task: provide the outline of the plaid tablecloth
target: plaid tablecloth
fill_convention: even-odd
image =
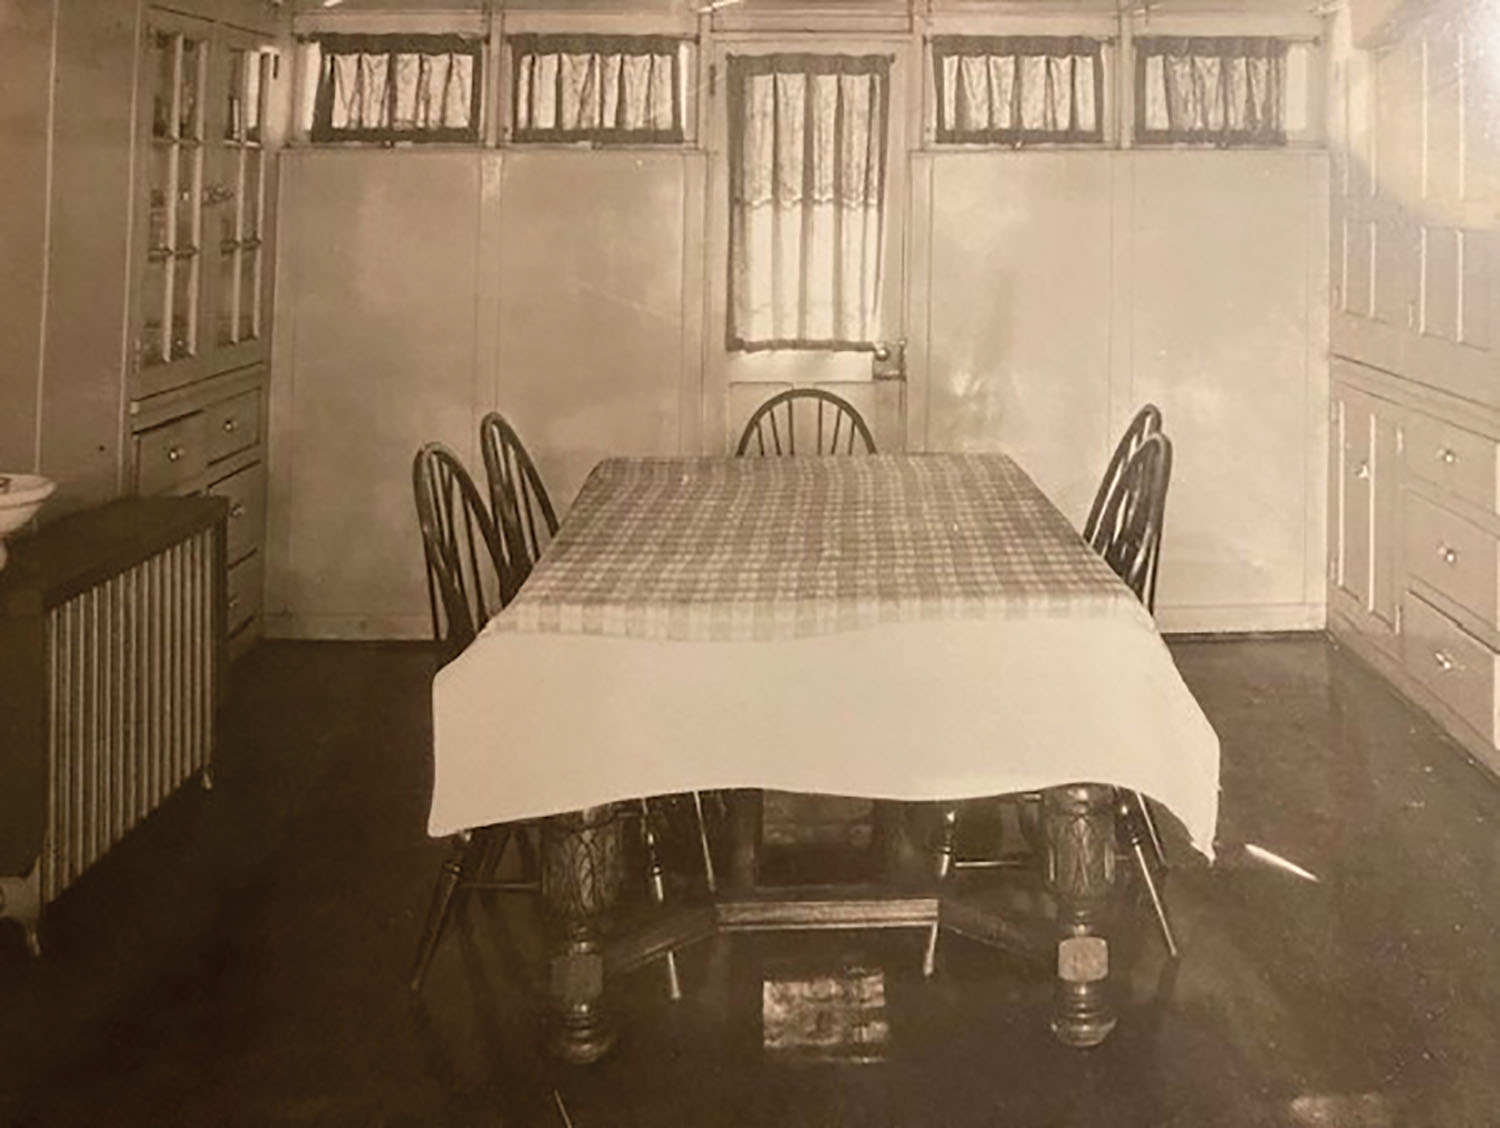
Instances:
[[[522,592],[434,682],[434,791],[428,829],[435,834],[655,794],[739,786],[909,800],[959,799],[1027,790],[1078,780],[1130,786],[1159,800],[1182,820],[1196,846],[1211,854],[1218,802],[1219,744],[1146,612],[1015,463],[1001,455],[900,455],[838,458],[609,460],[597,466]]]
[[[740,641],[792,638],[923,619],[1036,617],[1049,615],[1145,617],[1138,602],[1022,470],[1005,455],[936,454],[921,456],[613,459],[599,464],[584,485],[560,533],[512,606],[493,621],[493,630],[568,632],[671,640]]]

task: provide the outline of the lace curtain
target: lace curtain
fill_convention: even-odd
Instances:
[[[394,139],[477,140],[480,40],[457,36],[391,35],[325,35],[316,37],[321,56],[312,134],[314,140],[390,140]]]
[[[519,35],[508,38],[512,54],[512,138],[523,141],[571,140],[677,142],[683,140],[682,41],[668,36]]]
[[[1104,90],[1102,44],[1098,40],[1074,37],[937,37],[932,44],[937,86],[937,141],[1020,144],[1023,142],[1102,142],[1102,94]]]
[[[890,71],[889,56],[773,55],[729,58],[730,291],[727,336],[730,349],[862,349],[878,339]]]
[[[1155,37],[1136,40],[1137,138],[1146,141],[1270,144],[1285,144],[1285,78],[1288,43],[1283,40],[1261,37]]]

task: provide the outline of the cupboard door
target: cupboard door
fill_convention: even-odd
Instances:
[[[211,370],[221,372],[265,359],[268,333],[269,245],[266,221],[270,151],[267,142],[267,100],[273,75],[274,49],[250,33],[225,28],[220,34],[218,62],[214,70],[211,128],[214,176],[207,192],[210,233],[208,251],[212,279],[210,328]]]
[[[1397,626],[1400,586],[1397,565],[1397,550],[1401,432],[1395,406],[1347,386],[1334,387],[1333,441],[1331,447],[1333,485],[1330,576],[1346,607],[1355,610],[1365,626],[1377,633],[1393,633]]]
[[[1337,552],[1334,559],[1333,578],[1336,585],[1366,611],[1371,607],[1373,510],[1372,503],[1373,451],[1371,430],[1374,417],[1367,398],[1344,388],[1336,393],[1337,429],[1335,456]]]
[[[140,126],[146,216],[144,250],[138,270],[134,364],[138,395],[147,395],[190,382],[204,374],[204,289],[208,273],[204,260],[205,229],[203,205],[206,168],[206,99],[211,50],[210,24],[153,10],[146,25],[143,104]]]

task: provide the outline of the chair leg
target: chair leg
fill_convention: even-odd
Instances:
[[[1138,792],[1132,792],[1133,796],[1151,843],[1156,864],[1161,867],[1166,867],[1166,856],[1160,833],[1154,816],[1151,811],[1149,803],[1145,796]]]
[[[645,798],[640,800],[643,842],[646,856],[649,893],[654,904],[659,907],[665,903],[665,891],[664,874],[658,853],[655,833],[651,826],[649,808]],[[674,951],[665,952],[664,960],[667,972],[669,996],[673,1002],[682,1000],[682,990]]]
[[[1133,854],[1152,903],[1164,944],[1170,959],[1176,961],[1179,957],[1179,951],[1163,898],[1157,884],[1156,877],[1147,859],[1143,842],[1137,839],[1132,845]]]
[[[414,993],[420,992],[428,968],[450,911],[454,895],[462,877],[466,862],[473,847],[473,839],[469,832],[464,832],[454,836],[448,856],[443,863],[430,905],[422,936],[420,940],[409,983],[410,990]]]
[[[1145,805],[1143,797],[1133,791],[1117,793],[1117,827],[1128,843],[1135,862],[1152,903],[1164,944],[1171,960],[1179,959],[1179,950],[1155,872],[1146,852],[1146,844],[1153,839],[1149,832],[1149,815],[1144,815]]]
[[[515,828],[515,837],[521,856],[523,877],[527,880],[539,882],[541,869],[538,850],[533,838],[533,827],[522,825]]]
[[[936,877],[940,886],[948,877],[953,869],[958,808],[951,806],[944,809],[939,833],[936,863]],[[930,978],[935,972],[936,960],[940,929],[939,923],[935,920],[929,928],[923,959],[922,970],[923,978]]]
[[[474,871],[474,875],[480,882],[487,882],[493,879],[504,857],[507,846],[516,832],[507,824],[497,827],[475,832],[476,837],[483,837],[484,841],[480,863]]]
[[[692,795],[700,846],[702,854],[707,891],[711,895],[717,894],[717,881],[708,838],[701,795],[699,791],[693,791]]]

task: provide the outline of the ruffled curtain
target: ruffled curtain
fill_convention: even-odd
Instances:
[[[860,349],[878,340],[890,66],[889,56],[776,55],[729,58],[730,164],[730,288],[728,342],[730,349]]]
[[[666,37],[630,36],[562,36],[523,35],[510,37],[513,69],[512,136],[518,140],[619,140],[680,141],[683,137],[681,74],[682,41]]]
[[[1285,78],[1288,44],[1284,40],[1260,37],[1214,37],[1158,38],[1137,39],[1137,81],[1138,133],[1143,140],[1282,144],[1285,140]]]
[[[937,136],[938,141],[1010,143],[1102,140],[1102,45],[1096,40],[1068,37],[938,37],[932,44],[938,77]]]
[[[317,37],[322,59],[313,136],[326,138],[397,135],[403,133],[441,134],[455,136],[477,136],[476,80],[480,43],[453,36],[328,36]]]

